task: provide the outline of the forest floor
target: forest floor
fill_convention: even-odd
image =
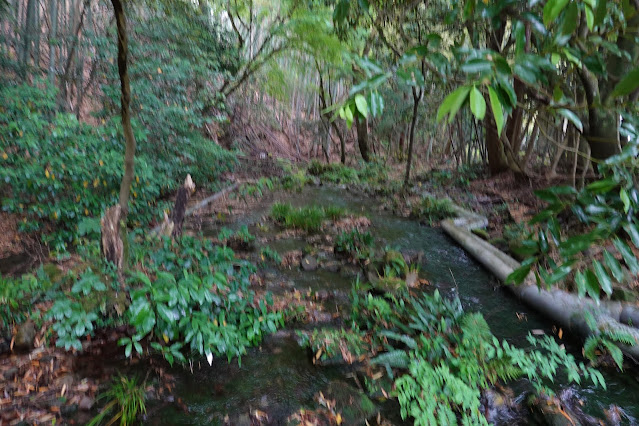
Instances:
[[[70,423],[84,423],[94,407],[100,383],[106,383],[114,374],[116,367],[102,361],[106,359],[122,359],[113,352],[122,350],[115,343],[125,330],[112,330],[101,332],[84,343],[84,352],[80,355],[57,348],[46,347],[46,340],[52,336],[47,325],[38,330],[33,330],[35,337],[35,349],[27,352],[15,352],[0,358],[0,410],[4,413],[0,419],[8,423],[24,420],[44,422],[63,417],[75,418]],[[446,197],[489,218],[488,234],[490,239],[499,240],[511,229],[521,226],[544,205],[533,192],[553,183],[541,178],[533,179],[521,178],[510,172],[489,178],[482,170],[460,173],[455,170],[419,167],[415,170],[413,191],[401,192],[401,201],[388,208],[403,216],[410,216],[410,206],[418,202],[425,191],[439,197]],[[190,220],[192,230],[202,229],[204,222],[210,220],[220,223],[232,222],[231,218],[251,213],[259,203],[258,198],[239,196],[235,193],[219,199],[195,214]],[[276,159],[269,157],[259,158],[240,158],[240,166],[235,173],[225,176],[228,182],[252,182],[260,178],[279,178],[287,173]],[[18,217],[0,213],[0,259],[11,261],[27,247],[18,232]],[[316,300],[307,300],[299,294],[291,293],[292,297],[279,300],[281,307],[296,304],[304,309],[308,321],[326,318],[317,309]],[[171,377],[160,366],[154,365],[155,376],[162,378],[146,390],[155,399],[170,399]],[[388,187],[397,186],[403,179],[404,163],[388,166]],[[209,191],[199,189],[189,202],[191,206],[210,195]],[[10,346],[6,349],[13,350],[16,338],[0,342]],[[387,204],[396,194],[390,197],[379,196]],[[340,184],[345,187],[351,184]]]

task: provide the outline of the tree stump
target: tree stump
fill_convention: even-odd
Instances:
[[[173,210],[171,214],[171,222],[173,223],[172,236],[175,238],[181,236],[183,224],[185,216],[186,206],[191,194],[195,191],[195,186],[189,173],[188,174],[182,187],[179,188]]]
[[[115,264],[118,270],[121,270],[123,263],[124,245],[120,235],[120,225],[121,213],[122,213],[120,205],[116,205],[107,209],[101,219],[101,251],[106,260]]]

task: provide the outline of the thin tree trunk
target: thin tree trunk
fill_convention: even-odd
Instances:
[[[57,26],[58,22],[57,13],[58,7],[57,0],[49,0],[50,14],[50,24],[49,47],[49,63],[48,74],[49,80],[52,85],[55,85],[55,73],[56,62]]]
[[[121,117],[126,145],[125,149],[124,172],[120,187],[119,200],[123,215],[123,221],[126,225],[131,184],[134,176],[134,167],[136,144],[135,138],[132,131],[129,108],[131,95],[130,90],[129,77],[127,67],[128,43],[126,23],[126,19],[121,0],[111,0],[117,24],[118,44],[118,69],[121,86]]]
[[[360,113],[356,113],[355,122],[356,123],[357,135],[358,144],[362,158],[366,162],[370,162],[370,155],[368,143],[368,126],[367,119],[363,117],[360,117]]]
[[[420,89],[412,88],[413,100],[413,111],[409,135],[409,143],[408,150],[407,163],[405,177],[404,182],[404,186],[408,186],[409,181],[413,155],[414,137],[415,129],[417,121],[418,110],[419,104],[423,96],[423,91]]]
[[[31,47],[33,36],[35,20],[35,12],[36,0],[28,0],[26,12],[24,29],[23,36],[23,45],[21,63],[23,78],[26,78],[28,63],[30,55]]]

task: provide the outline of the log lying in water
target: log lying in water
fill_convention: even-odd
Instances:
[[[546,290],[538,288],[533,278],[529,276],[522,284],[517,286],[511,285],[507,286],[516,296],[563,327],[579,334],[584,338],[607,330],[624,332],[634,337],[638,344],[632,347],[619,345],[625,355],[639,363],[639,330],[620,322],[639,315],[636,307],[618,302],[602,302],[598,304],[593,300],[579,297],[573,294],[560,290]],[[512,271],[520,266],[517,261],[480,238],[476,236],[463,226],[462,219],[446,220],[441,223],[443,230],[463,247],[478,261],[504,283]],[[590,311],[597,322],[597,330],[592,330],[583,318],[584,311]],[[634,320],[634,324],[639,325],[639,321]]]

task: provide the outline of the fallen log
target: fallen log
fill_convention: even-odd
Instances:
[[[592,299],[582,298],[570,293],[560,290],[545,290],[537,286],[535,280],[529,275],[521,285],[508,285],[507,288],[523,301],[563,327],[580,335],[584,338],[607,331],[618,331],[631,335],[638,344],[633,346],[619,345],[625,355],[634,361],[639,363],[639,330],[621,322],[625,318],[633,318],[637,313],[636,307],[617,302],[605,302],[598,303]],[[445,232],[463,247],[487,269],[495,275],[502,283],[506,283],[507,278],[520,264],[514,259],[472,233],[463,221],[459,218],[454,220],[444,220],[441,225]],[[592,312],[597,324],[597,329],[590,329],[582,314],[586,311]],[[639,325],[639,321],[633,323]]]

